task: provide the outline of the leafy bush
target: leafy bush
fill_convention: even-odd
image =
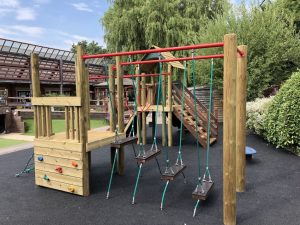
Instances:
[[[254,132],[259,135],[263,135],[265,130],[264,127],[264,122],[268,108],[272,102],[274,96],[267,98],[259,98],[254,101],[250,102],[247,102],[246,109],[246,125],[248,129]]]
[[[264,123],[265,135],[268,141],[274,144],[278,147],[287,148],[292,150],[296,154],[300,155],[300,71],[294,73],[290,79],[283,85],[269,107],[267,113]]]

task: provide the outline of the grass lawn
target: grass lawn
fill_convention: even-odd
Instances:
[[[52,121],[53,132],[55,133],[64,132],[65,130],[65,122],[64,120],[54,119]],[[34,123],[33,119],[26,119],[25,122],[25,135],[29,135],[33,136],[34,134]],[[106,120],[102,119],[99,119],[95,120],[91,120],[91,128],[98,128],[107,125],[107,124]]]
[[[26,141],[19,140],[15,140],[7,139],[0,138],[0,151],[2,147],[3,148],[4,148],[13,146],[21,144],[26,143]]]

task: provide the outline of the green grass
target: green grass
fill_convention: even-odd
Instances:
[[[26,143],[26,141],[19,140],[15,140],[7,139],[0,138],[0,151],[3,148],[9,147],[21,144]]]
[[[64,120],[54,119],[52,121],[53,132],[55,133],[64,132],[65,130],[65,122]],[[28,135],[33,136],[34,134],[34,123],[33,119],[26,119],[25,122],[25,135]],[[91,120],[91,128],[98,128],[104,126],[108,125],[107,124],[106,120],[102,119],[98,119],[96,120]]]

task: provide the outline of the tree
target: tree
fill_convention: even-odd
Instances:
[[[273,4],[266,4],[264,10],[259,7],[253,5],[250,9],[243,4],[226,12],[222,15],[218,15],[215,20],[210,20],[190,42],[204,43],[222,41],[224,34],[229,33],[236,33],[238,38],[239,44],[244,44],[248,45],[248,100],[252,100],[258,97],[262,96],[263,91],[272,85],[277,84],[281,84],[291,76],[292,72],[296,71],[300,64],[300,42],[299,35],[296,35],[293,17],[288,11],[283,8],[280,0]],[[202,61],[197,63],[198,79],[198,83],[208,84],[209,70],[209,61]],[[221,89],[223,85],[223,73],[222,75],[223,60],[215,60],[215,77],[214,84]],[[202,50],[197,54],[211,54],[220,53],[220,49],[210,49],[206,50]]]
[[[296,26],[297,30],[298,33],[300,30],[300,1],[298,0],[283,0],[282,3],[283,3],[283,7],[290,11],[293,15],[294,13],[294,22]]]
[[[200,29],[205,20],[211,19],[219,12],[223,10],[224,0],[143,0],[114,0],[112,5],[102,18],[102,22],[106,32],[105,38],[109,51],[120,51],[142,49],[147,49],[152,45],[156,45],[162,47],[188,44],[186,37],[195,35]]]
[[[96,43],[98,42],[92,41],[89,43],[85,40],[81,41],[80,40],[77,44],[73,44],[71,48],[71,51],[74,53],[76,53],[76,47],[77,45],[81,45],[82,46],[84,51],[88,54],[105,53],[107,52],[107,50],[101,46],[98,45],[100,44]]]

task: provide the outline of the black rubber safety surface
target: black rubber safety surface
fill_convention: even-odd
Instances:
[[[122,225],[128,224],[135,225],[147,224],[152,225],[162,225],[223,224],[222,187],[222,135],[220,131],[218,142],[212,146],[210,157],[210,170],[214,183],[214,187],[206,201],[201,201],[195,218],[191,217],[196,200],[192,199],[192,193],[196,187],[197,173],[196,147],[194,138],[188,134],[184,135],[182,152],[184,162],[187,166],[185,173],[188,181],[185,185],[181,176],[170,182],[166,195],[164,211],[160,211],[160,204],[161,196],[165,183],[161,178],[154,159],[144,164],[142,174],[137,193],[135,205],[131,205],[132,194],[138,168],[130,145],[126,147],[126,161],[125,176],[114,176],[109,200],[106,200],[106,193],[110,172],[110,154],[109,147],[100,149],[92,152],[91,185],[91,195],[87,197],[82,197],[54,190],[35,186],[33,174],[26,174],[18,178],[13,177],[15,173],[21,169],[32,152],[32,149],[0,156],[0,225],[36,225],[43,224],[68,225],[79,224],[85,225],[89,224]],[[300,158],[285,151],[276,149],[255,135],[247,135],[247,145],[256,149],[257,153],[252,160],[247,161],[247,192],[237,194],[237,223],[245,225],[300,225]],[[169,150],[171,158],[170,163],[175,163],[176,157],[177,145]],[[158,146],[163,152],[158,157],[163,171],[165,163],[164,147]],[[201,148],[201,172],[204,173],[205,151]],[[174,144],[178,145],[179,133],[174,127]],[[159,138],[156,143],[162,143]]]

